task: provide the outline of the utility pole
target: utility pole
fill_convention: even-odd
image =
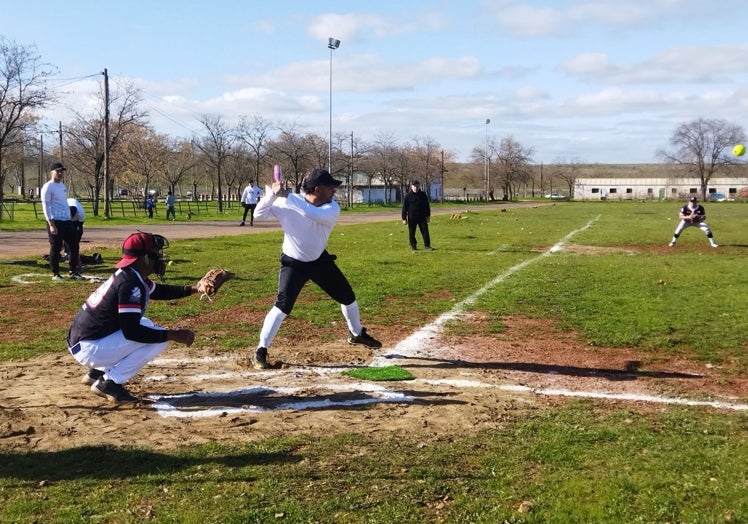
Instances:
[[[62,123],[60,120],[59,125],[59,136],[60,158],[60,162],[64,164],[63,140]]]
[[[445,189],[444,182],[444,175],[445,171],[444,166],[444,152],[442,149],[441,154],[441,164],[440,168],[441,178],[441,194],[440,201],[443,205],[444,201],[444,193]]]
[[[103,72],[104,78],[104,102],[105,106],[104,123],[104,210],[104,218],[106,219],[110,218],[110,193],[109,189],[110,181],[110,170],[109,147],[110,140],[109,135],[110,114],[109,107],[109,82],[107,69],[105,68]]]

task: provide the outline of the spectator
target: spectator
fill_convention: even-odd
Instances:
[[[166,218],[168,221],[170,214],[172,218],[172,222],[176,220],[175,215],[175,198],[171,191],[169,191],[165,200],[167,207],[166,214]]]
[[[40,196],[47,229],[50,247],[48,259],[53,275],[53,280],[58,281],[64,280],[59,271],[60,262],[63,243],[67,242],[70,248],[69,257],[70,278],[77,279],[83,278],[78,271],[78,243],[76,239],[76,232],[71,221],[71,214],[67,199],[67,191],[63,181],[64,173],[66,169],[62,163],[53,163],[49,165],[50,173],[50,180],[43,185]]]

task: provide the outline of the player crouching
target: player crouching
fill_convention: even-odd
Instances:
[[[163,249],[168,247],[168,240],[162,236],[149,233],[139,232],[129,236],[124,240],[121,259],[116,265],[117,270],[90,295],[76,315],[68,332],[67,341],[70,352],[76,361],[90,369],[81,381],[91,387],[92,392],[113,402],[135,402],[140,401],[122,385],[165,349],[169,340],[190,346],[195,338],[194,332],[187,329],[169,329],[157,326],[149,319],[144,316],[149,299],[160,300],[173,300],[189,296],[198,292],[198,285],[183,286],[158,284],[148,278],[152,273],[163,277],[166,267]]]

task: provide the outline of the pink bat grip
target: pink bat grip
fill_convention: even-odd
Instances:
[[[280,182],[281,178],[282,178],[282,172],[281,167],[279,164],[275,164],[274,167],[274,178],[276,182]]]

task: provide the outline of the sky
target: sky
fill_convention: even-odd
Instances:
[[[128,0],[107,3],[96,0],[0,0],[0,36],[31,48],[56,71],[50,83],[61,96],[43,115],[52,129],[72,119],[70,108],[92,115],[106,68],[112,89],[130,83],[140,89],[151,124],[159,133],[188,137],[202,134],[200,117],[219,114],[228,125],[235,125],[241,117],[258,115],[273,123],[328,138],[332,119],[332,132],[371,142],[387,138],[399,143],[433,140],[460,161],[468,161],[474,148],[484,148],[485,141],[510,137],[533,151],[534,162],[643,163],[658,162],[657,150],[669,148],[669,139],[678,125],[700,118],[719,118],[748,129],[748,4],[743,0],[473,0],[283,1],[227,0]],[[341,41],[337,50],[327,48],[330,36]]]

